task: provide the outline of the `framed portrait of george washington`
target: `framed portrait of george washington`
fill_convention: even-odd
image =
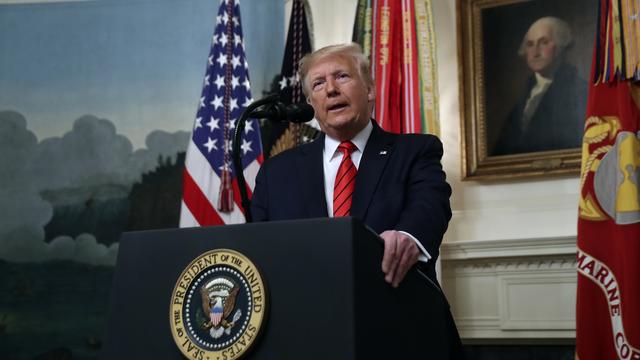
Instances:
[[[457,0],[457,10],[463,180],[504,180],[528,177],[579,173],[581,148],[591,62],[597,19],[598,0],[564,0]]]

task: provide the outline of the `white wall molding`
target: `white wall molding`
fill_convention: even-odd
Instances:
[[[480,273],[489,273],[494,275],[500,273],[529,273],[533,271],[545,271],[547,272],[556,270],[561,273],[568,271],[575,271],[576,267],[576,262],[575,258],[565,255],[541,256],[527,256],[507,258],[498,258],[476,259],[465,261],[445,261],[443,264],[443,270],[463,276],[468,275],[473,276]]]
[[[562,236],[560,237],[510,239],[444,242],[441,247],[441,260],[460,260],[513,257],[532,256],[576,254],[576,236]]]
[[[462,338],[466,341],[508,339],[571,339],[575,337],[576,246],[574,236],[565,237],[456,242],[442,245],[442,279],[443,287],[451,304],[453,313]]]

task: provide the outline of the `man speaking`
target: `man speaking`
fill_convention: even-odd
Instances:
[[[251,208],[255,221],[267,221],[309,218],[350,216],[358,218],[378,233],[384,241],[384,253],[381,265],[386,280],[392,287],[398,287],[409,270],[416,264],[436,285],[435,261],[439,253],[439,247],[451,216],[449,201],[451,189],[446,182],[440,161],[443,152],[441,143],[436,136],[412,134],[398,135],[385,132],[371,118],[375,92],[367,59],[356,44],[328,46],[305,56],[300,63],[300,79],[305,96],[315,111],[315,116],[324,134],[313,142],[284,152],[266,161],[258,173]],[[455,354],[459,353],[459,339],[451,317],[449,313],[449,331],[455,339]]]

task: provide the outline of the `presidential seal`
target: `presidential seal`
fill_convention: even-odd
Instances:
[[[169,317],[173,339],[180,350],[187,358],[197,360],[240,359],[256,340],[263,325],[267,302],[265,284],[255,265],[241,253],[227,249],[208,251],[192,261],[179,277],[172,293]]]

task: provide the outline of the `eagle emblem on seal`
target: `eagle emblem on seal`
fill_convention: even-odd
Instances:
[[[235,308],[236,299],[240,288],[229,279],[224,277],[218,277],[208,282],[200,288],[202,303],[202,309],[207,320],[201,325],[202,329],[209,330],[210,335],[215,339],[219,338],[224,334],[228,335],[235,324],[240,318],[242,314],[240,308],[236,311],[231,320],[228,319]]]

